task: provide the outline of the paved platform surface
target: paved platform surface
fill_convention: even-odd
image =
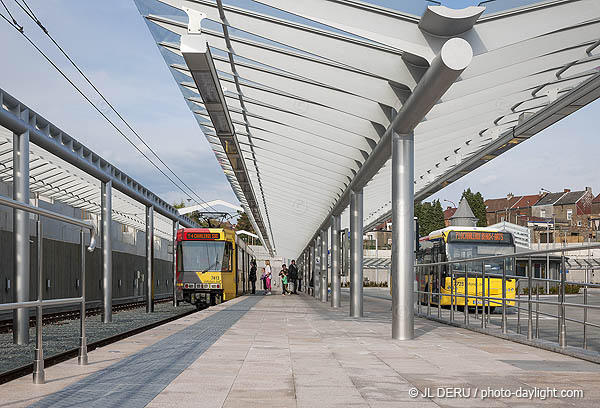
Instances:
[[[90,365],[81,368],[72,360],[46,370],[47,385],[32,385],[30,376],[0,386],[0,407],[34,406],[197,407],[327,407],[331,406],[384,407],[491,407],[576,406],[598,407],[600,403],[600,366],[562,355],[422,319],[416,319],[416,339],[400,343],[391,340],[389,301],[365,297],[365,318],[359,319],[347,318],[347,298],[338,311],[305,295],[295,296],[272,295],[243,297],[138,335],[90,353]],[[584,398],[560,398],[561,390],[583,390]],[[549,396],[554,388],[558,397]],[[410,394],[417,391],[419,395],[415,398]]]

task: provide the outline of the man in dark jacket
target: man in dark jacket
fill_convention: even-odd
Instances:
[[[288,269],[288,276],[289,280],[293,283],[293,293],[297,295],[297,288],[298,270],[294,260],[292,260],[290,265]]]
[[[257,273],[257,268],[256,261],[252,258],[251,265],[251,266],[249,274],[249,281],[251,282],[252,290],[252,294],[255,294],[256,287]]]

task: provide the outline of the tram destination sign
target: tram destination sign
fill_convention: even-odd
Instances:
[[[216,240],[220,239],[220,233],[198,232],[187,232],[186,235],[185,239],[188,240]]]
[[[456,243],[459,242],[471,242],[505,244],[512,244],[512,237],[510,233],[504,232],[496,232],[474,231],[450,231],[448,237],[447,241]]]

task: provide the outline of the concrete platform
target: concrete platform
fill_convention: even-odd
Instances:
[[[416,319],[417,336],[412,342],[391,341],[389,300],[365,297],[365,318],[359,319],[347,318],[347,298],[343,302],[343,309],[336,310],[305,295],[291,296],[272,295],[242,297],[89,353],[90,365],[81,368],[72,360],[47,369],[47,385],[33,385],[29,376],[0,386],[0,407],[30,406],[209,407],[320,407],[338,406],[381,407],[468,407],[597,406],[600,399],[600,366],[562,355],[422,319]],[[583,390],[584,398],[560,398],[561,390]],[[558,394],[555,398],[549,396],[554,388]],[[410,394],[419,390],[416,399]]]

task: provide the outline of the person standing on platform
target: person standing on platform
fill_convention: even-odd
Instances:
[[[267,291],[266,294],[269,295],[271,294],[272,274],[272,270],[269,259],[264,262],[266,263],[265,270],[265,279]]]
[[[257,267],[255,259],[252,259],[251,264],[251,266],[249,274],[249,279],[251,283],[252,289],[252,294],[255,294],[256,288],[257,271]]]
[[[291,260],[291,263],[288,270],[288,279],[293,287],[292,286],[291,291],[292,289],[294,294],[297,294],[298,271],[298,269],[295,263],[295,260]]]
[[[289,292],[287,288],[288,282],[288,273],[287,268],[285,264],[283,264],[280,272],[279,275],[281,281],[282,289],[282,295],[286,295],[286,293],[289,294]]]

